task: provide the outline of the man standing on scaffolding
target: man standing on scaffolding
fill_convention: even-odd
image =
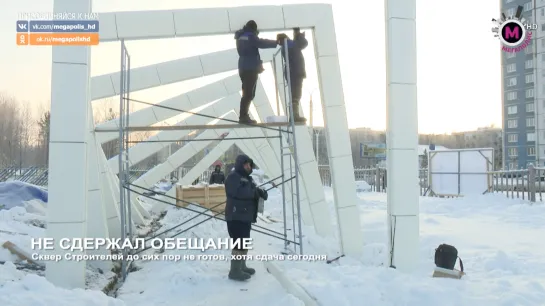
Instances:
[[[257,218],[258,202],[260,198],[267,199],[268,197],[267,191],[257,186],[253,181],[250,175],[254,166],[253,161],[246,155],[239,155],[236,159],[234,171],[230,172],[225,181],[225,189],[227,198],[225,212],[225,218],[230,238],[234,240],[239,239],[239,244],[240,248],[232,250],[232,256],[242,255],[243,258],[248,254],[248,249],[242,249],[242,239],[246,238],[250,238],[251,224],[257,222]],[[231,260],[231,267],[228,275],[229,279],[241,281],[249,279],[251,275],[255,274],[255,270],[247,267],[245,259],[237,260]]]
[[[303,81],[306,77],[306,73],[305,60],[302,51],[304,49],[308,46],[308,42],[305,36],[305,32],[301,33],[299,28],[293,28],[293,35],[294,39],[292,41],[286,34],[282,33],[277,35],[277,40],[281,45],[283,58],[285,63],[286,56],[284,48],[284,41],[287,40],[289,62],[290,84],[294,115],[294,121],[297,122],[302,123],[306,122],[306,119],[300,115],[300,102],[302,95]],[[288,65],[284,64],[284,78],[288,81],[287,69]]]
[[[257,23],[253,20],[249,20],[243,28],[235,33],[236,45],[239,58],[238,65],[239,75],[242,82],[242,97],[240,103],[239,122],[245,124],[256,124],[257,122],[249,117],[249,111],[250,105],[255,96],[256,85],[258,79],[258,75],[264,71],[263,64],[259,53],[259,49],[277,48],[278,43],[277,41],[265,39],[260,39],[258,36],[259,33]]]

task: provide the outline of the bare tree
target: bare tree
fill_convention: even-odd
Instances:
[[[44,165],[48,165],[49,153],[50,129],[50,122],[51,116],[50,111],[45,111],[40,118],[37,123],[39,130],[38,134],[39,136],[38,145],[41,149],[42,154],[41,155],[41,161]]]
[[[21,132],[19,105],[15,98],[6,94],[0,94],[0,165],[4,166],[15,166],[17,161],[13,158],[19,154],[17,154],[21,144],[18,139]]]

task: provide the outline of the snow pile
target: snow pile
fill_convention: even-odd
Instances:
[[[8,182],[0,182],[0,208],[8,209],[17,206],[27,207],[29,201],[35,201],[31,206],[36,206],[38,202],[37,201],[41,202],[43,207],[48,200],[48,194],[46,190],[41,187],[34,185],[18,181],[12,181]]]
[[[356,186],[356,191],[359,192],[366,192],[371,191],[371,186],[365,181],[357,181],[355,182]]]
[[[173,186],[174,185],[170,182],[166,180],[161,180],[161,181],[154,185],[153,191],[157,193],[163,193],[163,194],[170,190]]]
[[[43,277],[25,273],[16,269],[12,263],[8,262],[0,266],[0,305],[6,306],[25,305],[66,306],[82,305],[97,306],[125,306],[125,303],[107,296],[99,291],[77,289],[73,290],[69,290],[56,287],[49,282]]]
[[[545,250],[539,237],[545,229],[545,207],[541,205],[530,205],[520,200],[510,200],[500,195],[488,195],[453,199],[421,198],[420,231],[420,246],[421,262],[418,270],[412,274],[404,274],[386,267],[388,262],[386,241],[387,237],[386,218],[386,195],[379,193],[360,194],[365,245],[362,263],[345,258],[331,265],[321,263],[287,262],[279,263],[290,278],[297,281],[304,289],[319,300],[322,305],[359,305],[363,296],[369,305],[507,305],[541,305],[545,299]],[[441,243],[456,245],[468,276],[459,281],[431,278],[434,266],[434,250]],[[328,198],[333,198],[329,189]]]
[[[260,262],[248,263],[258,270],[251,282],[240,283],[227,280],[229,261],[147,261],[137,263],[141,270],[131,273],[125,284],[118,292],[118,298],[125,301],[127,305],[169,305],[183,301],[183,305],[225,305],[302,306],[302,302],[292,296],[287,294],[274,277],[266,272]],[[191,238],[223,238],[227,236],[226,224],[221,220],[211,219],[211,215],[202,215],[183,209],[168,206],[166,217],[160,222],[164,225],[156,231],[158,233],[178,225],[186,223],[163,237],[172,236]],[[199,250],[167,250],[160,255],[174,255],[203,254]],[[268,254],[272,251],[266,249],[266,243],[270,241],[270,237],[259,234],[252,234],[258,239],[262,240],[265,246],[260,250],[259,254]],[[222,254],[228,256],[231,252],[227,250],[208,250],[205,254]],[[188,208],[204,213],[205,209],[197,205],[189,205]],[[199,225],[196,225],[206,219],[210,219]],[[182,230],[192,228],[183,234]],[[152,254],[153,249],[144,254]]]
[[[23,202],[26,208],[18,206],[4,210],[0,210],[0,305],[4,306],[27,305],[43,305],[47,306],[68,305],[126,305],[121,301],[108,297],[101,291],[112,276],[113,272],[96,273],[92,267],[88,267],[87,280],[88,287],[95,290],[67,290],[55,287],[43,277],[45,271],[32,269],[18,257],[2,246],[5,242],[9,241],[28,254],[37,253],[31,249],[31,238],[45,238],[46,217],[44,212],[31,208],[41,202]]]
[[[7,241],[11,242],[31,254],[31,238],[33,237],[37,238],[44,237],[46,220],[45,216],[27,213],[25,209],[21,207],[13,207],[11,210],[0,210],[0,261],[13,261],[15,262],[19,260],[16,256],[12,254],[6,249],[1,246]]]

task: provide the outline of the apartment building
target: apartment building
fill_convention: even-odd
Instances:
[[[501,0],[501,11],[507,16],[514,16],[518,6],[524,6],[523,17],[530,23],[535,23],[539,25],[538,30],[532,33],[532,43],[524,51],[516,53],[508,53],[500,50],[502,58],[502,79],[503,101],[502,105],[503,117],[503,167],[507,169],[515,169],[524,168],[531,164],[545,166],[545,37],[545,0]]]

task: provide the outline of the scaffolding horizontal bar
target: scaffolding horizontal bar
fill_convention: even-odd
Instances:
[[[428,174],[435,174],[440,175],[438,174],[453,175],[489,175],[494,173],[486,172],[431,172]]]
[[[128,132],[143,131],[165,131],[188,130],[196,130],[219,129],[230,129],[253,128],[261,128],[286,127],[290,125],[290,123],[284,122],[278,122],[276,123],[269,123],[247,124],[227,124],[205,125],[184,125],[162,126],[132,126],[124,128],[123,130]],[[119,128],[103,128],[97,127],[94,132],[119,132]],[[306,125],[303,123],[295,123],[295,125]]]
[[[231,140],[243,140],[258,139],[279,138],[281,137],[279,136],[264,136],[262,137],[239,137],[233,138],[235,137],[223,138],[216,138],[200,139],[196,139],[174,140],[157,140],[145,141],[147,140],[139,141],[128,141],[128,143],[175,143],[184,142],[205,141],[210,141]]]

